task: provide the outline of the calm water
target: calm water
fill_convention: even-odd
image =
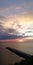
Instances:
[[[0,47],[1,55],[1,64],[4,65],[15,64],[13,63],[21,61],[21,59],[24,59],[20,57],[6,49],[4,48],[8,47],[15,48],[16,49],[27,53],[33,55],[33,41],[29,41],[31,42],[19,43],[0,43]]]

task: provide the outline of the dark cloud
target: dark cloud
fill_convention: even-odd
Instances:
[[[9,34],[5,32],[6,33],[2,32],[1,32],[0,36],[0,40],[10,39],[14,39],[19,38],[22,36],[12,35],[14,34],[10,35]]]
[[[13,32],[14,34],[15,30],[11,28],[7,29],[6,32],[7,32],[10,33],[8,32],[12,33]]]
[[[14,35],[0,35],[0,40],[12,39],[21,38],[20,36]]]
[[[31,31],[27,31],[23,33],[21,34],[23,35],[18,35],[18,31],[17,33],[14,29],[9,29],[5,30],[1,25],[0,32],[0,40],[11,39],[22,38],[26,38],[33,37],[33,35],[32,37],[33,34],[32,35],[28,35],[30,34],[28,33],[33,33],[33,32],[33,31],[29,30]],[[13,33],[14,34],[9,34],[9,33]],[[3,30],[4,30],[4,31],[3,32]],[[27,35],[26,36],[26,34],[27,34]]]
[[[23,36],[18,36],[16,31],[13,29],[4,29],[2,25],[0,27],[0,40],[9,39],[14,39],[22,37]],[[13,33],[14,34],[9,34],[9,33]]]

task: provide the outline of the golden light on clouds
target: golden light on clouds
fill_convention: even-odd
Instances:
[[[29,17],[29,15],[27,16],[20,16],[18,19],[19,21],[23,23],[26,22],[26,23],[29,22],[33,22],[33,17]]]
[[[33,16],[32,18],[26,15],[18,15],[20,16],[13,15],[15,16],[10,16],[6,17],[6,18],[3,22],[3,24],[2,24],[5,29],[13,28],[14,29],[18,29],[19,32],[22,32],[21,28],[22,30],[22,27],[24,31],[24,27],[25,28],[29,27],[29,25],[33,24]],[[18,25],[20,25],[21,29],[19,29]]]

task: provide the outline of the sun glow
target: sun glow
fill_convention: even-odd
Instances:
[[[17,41],[22,42],[24,41],[21,39]]]

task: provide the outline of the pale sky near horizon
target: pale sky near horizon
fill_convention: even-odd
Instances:
[[[28,36],[33,37],[33,0],[0,0],[0,40],[5,39],[11,39],[18,38],[22,37],[22,38],[27,36],[30,37]]]

